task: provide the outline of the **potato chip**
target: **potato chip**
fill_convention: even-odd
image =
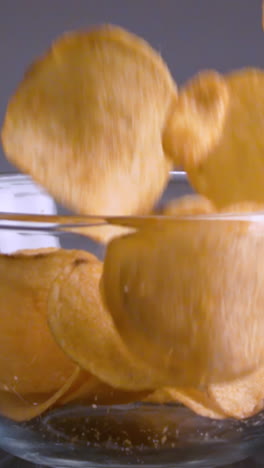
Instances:
[[[216,212],[214,205],[205,197],[201,195],[194,194],[192,195],[187,195],[171,200],[164,206],[162,210],[162,214],[166,216],[183,215],[209,214]]]
[[[53,393],[35,394],[28,394],[22,395],[16,392],[15,390],[9,391],[0,390],[0,414],[16,421],[26,421],[35,418],[56,404],[60,399],[64,395],[79,376],[80,370],[76,365],[71,375],[65,380],[64,384]]]
[[[117,27],[103,26],[87,32],[81,31],[67,34],[57,40],[43,57],[39,59],[29,68],[14,95],[9,102],[2,130],[2,142],[7,158],[21,170],[29,174],[49,191],[56,199],[74,211],[85,214],[122,214],[126,215],[149,212],[161,194],[167,182],[172,164],[164,154],[161,135],[172,100],[177,99],[177,88],[164,61],[144,40]]]
[[[240,379],[238,379],[229,383],[224,383],[216,385],[210,385],[208,388],[208,393],[210,397],[228,417],[240,419],[248,418],[261,411],[264,407],[264,367],[262,366],[254,372]]]
[[[153,372],[151,368],[142,364],[140,359],[135,359],[120,337],[116,330],[111,317],[102,302],[99,289],[99,281],[101,277],[103,267],[101,262],[91,262],[90,261],[77,262],[66,269],[56,279],[52,287],[48,304],[48,319],[50,327],[55,338],[66,354],[83,368],[90,372],[104,382],[115,388],[127,390],[138,391],[154,388],[162,382],[158,373]]]
[[[217,145],[210,151],[205,159],[189,166],[187,159],[185,166],[190,182],[197,192],[207,197],[220,209],[231,204],[249,201],[264,203],[264,122],[263,118],[264,106],[264,71],[256,69],[246,69],[234,72],[226,76],[226,80],[230,97],[230,101],[228,113],[221,138]]]
[[[232,380],[253,371],[264,361],[264,344],[263,340],[264,326],[263,306],[264,302],[264,268],[263,263],[264,247],[263,224],[221,219],[187,220],[183,221],[163,218],[155,228],[143,228],[137,232],[111,241],[107,248],[101,285],[105,302],[111,314],[118,331],[129,349],[152,369],[158,371],[164,378],[163,386],[197,386],[207,383],[217,383]]]
[[[180,166],[188,164],[188,167],[196,166],[202,161],[218,142],[222,133],[229,106],[229,93],[224,79],[221,75],[214,71],[204,71],[193,78],[184,86],[180,93],[179,97],[172,108],[171,115],[165,127],[163,138],[163,143],[165,151],[175,164]]]
[[[197,414],[206,417],[216,419],[222,419],[226,417],[226,415],[216,403],[207,395],[206,391],[202,391],[194,388],[182,388],[165,387],[156,390],[152,393],[147,396],[144,400],[146,402],[161,404],[168,403],[180,403],[184,405],[189,408]]]
[[[190,408],[196,413],[202,416],[218,419],[227,418],[243,419],[251,417],[264,409],[264,368],[262,365],[259,369],[239,379],[226,383],[208,385],[203,391],[193,388],[161,388],[148,395],[144,400],[149,402],[163,404],[161,403],[179,402]]]
[[[21,395],[17,393],[8,391],[0,390],[0,414],[13,420],[18,421],[28,421],[42,414],[53,407],[63,406],[70,403],[87,404],[124,404],[139,401],[147,395],[147,392],[132,392],[117,390],[103,383],[87,372],[82,370],[76,365],[74,371],[62,387],[58,389],[55,393],[51,394],[46,393],[42,394],[37,393]]]
[[[34,251],[26,251],[11,255],[0,255],[0,389],[18,395],[35,394],[53,394],[63,387],[71,377],[75,369],[75,365],[63,352],[52,337],[46,319],[48,292],[56,277],[64,267],[75,259],[86,259],[91,262],[95,261],[95,257],[87,252],[75,251],[41,249]]]

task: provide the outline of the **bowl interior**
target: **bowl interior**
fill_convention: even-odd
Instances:
[[[0,448],[17,456],[39,464],[60,467],[101,467],[107,465],[117,467],[138,466],[159,467],[218,466],[234,462],[249,455],[264,444],[264,413],[245,421],[218,421],[200,417],[181,405],[156,405],[136,403],[116,406],[84,405],[68,405],[62,408],[49,411],[44,415],[26,423],[17,423],[0,416]],[[86,236],[67,231],[67,227],[71,227],[107,225],[107,220],[102,217],[96,218],[75,216],[58,204],[26,175],[0,175],[0,253],[9,253],[21,249],[51,247],[74,248],[86,250],[102,258],[104,254],[104,247]],[[163,204],[172,199],[192,192],[184,172],[172,172],[168,186],[158,204]],[[263,221],[263,213],[250,215],[253,220]]]

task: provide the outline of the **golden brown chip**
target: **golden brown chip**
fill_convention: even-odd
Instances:
[[[26,251],[11,255],[0,255],[0,385],[0,389],[18,395],[35,394],[52,394],[56,392],[68,382],[75,369],[75,365],[62,351],[53,338],[48,326],[46,318],[48,292],[56,277],[68,264],[77,259],[85,259],[91,262],[95,261],[95,257],[86,252],[78,251],[69,251],[57,249],[41,249],[34,251]]]
[[[160,404],[169,403],[181,403],[189,408],[199,415],[210,418],[218,419],[222,419],[226,417],[225,413],[221,409],[207,394],[206,392],[193,388],[180,388],[166,387],[156,390],[147,396],[143,401],[147,402]]]
[[[164,380],[163,386],[198,386],[202,383],[217,383],[232,380],[253,371],[264,361],[264,344],[263,340],[264,326],[263,306],[264,302],[264,268],[263,263],[264,249],[263,224],[221,219],[182,221],[162,218],[155,228],[145,227],[136,233],[116,239],[110,242],[107,249],[102,280],[102,289],[105,300],[117,328],[122,338],[131,351],[163,376]]]
[[[2,130],[2,142],[7,158],[21,170],[29,174],[40,183],[59,201],[75,211],[84,214],[128,214],[149,212],[164,189],[172,163],[164,155],[161,135],[172,100],[177,98],[177,88],[164,61],[146,42],[120,28],[112,26],[103,26],[87,32],[75,32],[64,35],[56,41],[44,56],[40,58],[29,68],[14,95],[9,102]]]
[[[254,372],[240,379],[238,379],[229,383],[225,383],[216,385],[210,385],[208,388],[208,392],[210,399],[216,403],[227,416],[239,419],[247,418],[256,414],[264,408],[264,367],[262,366]]]
[[[216,212],[216,210],[210,200],[205,197],[200,195],[195,194],[193,195],[187,195],[171,200],[164,206],[162,210],[162,214],[166,216],[183,215],[209,214]]]
[[[80,370],[77,366],[75,366],[71,375],[65,380],[64,384],[53,393],[27,394],[24,395],[16,392],[15,390],[9,391],[0,390],[0,414],[16,421],[26,421],[35,418],[56,404],[57,404],[60,399],[70,388],[78,378]]]
[[[36,417],[42,414],[52,407],[63,406],[70,403],[93,404],[124,404],[139,401],[146,396],[147,392],[130,392],[115,389],[99,381],[97,378],[75,366],[74,371],[62,387],[52,394],[47,393],[41,394],[37,393],[21,395],[14,392],[0,390],[0,414],[16,421],[27,421]]]
[[[168,156],[172,158],[174,164],[182,166],[188,164],[188,167],[197,166],[207,155],[218,142],[221,136],[223,129],[229,105],[229,93],[224,79],[221,75],[214,71],[204,71],[193,78],[184,86],[178,98],[172,107],[171,115],[166,125],[163,136],[163,141],[164,149]]]
[[[50,327],[55,338],[64,351],[82,368],[87,370],[104,382],[115,388],[137,391],[153,388],[161,384],[160,376],[149,367],[142,364],[140,359],[135,359],[120,337],[116,330],[111,317],[101,300],[99,285],[103,267],[101,262],[93,263],[85,261],[73,264],[56,279],[51,290],[48,306],[48,318]]]
[[[196,191],[210,199],[220,209],[231,204],[249,201],[264,203],[264,121],[263,117],[264,109],[264,71],[256,69],[246,69],[226,75],[226,83],[228,87],[230,98],[229,109],[220,141],[209,153],[203,161],[190,165],[186,162],[185,168],[188,173],[189,180]]]

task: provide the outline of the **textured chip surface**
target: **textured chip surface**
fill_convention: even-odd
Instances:
[[[40,183],[58,200],[74,211],[84,214],[128,214],[147,212],[151,209],[165,187],[172,164],[165,156],[162,146],[161,135],[171,101],[177,97],[177,88],[166,65],[158,54],[143,40],[118,27],[102,26],[90,31],[79,31],[67,34],[55,41],[51,48],[29,68],[8,105],[2,131],[2,142],[7,158],[21,170],[29,174]]]
[[[164,129],[163,138],[163,143],[165,151],[175,164],[179,166],[195,167],[202,161],[207,158],[208,152],[212,150],[219,141],[221,137],[229,107],[229,91],[224,79],[220,74],[214,71],[204,71],[199,73],[186,83],[181,90],[178,98],[171,107],[171,113]]]
[[[101,262],[92,263],[84,261],[73,264],[58,277],[54,283],[50,293],[48,308],[48,318],[50,327],[55,338],[64,351],[82,368],[90,372],[102,381],[115,388],[136,391],[150,389],[161,384],[162,380],[160,376],[148,366],[144,366],[140,359],[136,359],[122,340],[115,327],[110,314],[104,305],[100,294],[99,283],[101,278],[103,266]]]
[[[264,324],[263,309],[264,297],[263,284],[264,274],[263,259],[264,251],[263,228],[262,223],[218,219],[208,220],[189,220],[183,221],[163,218],[152,228],[148,223],[136,233],[113,240],[108,246],[105,259],[102,286],[106,303],[121,337],[134,353],[153,368],[166,375],[167,383],[162,386],[198,385],[208,383],[226,382],[255,370],[262,363],[264,350],[262,337]]]
[[[75,378],[77,366],[60,348],[54,340],[47,323],[47,301],[49,290],[56,277],[67,265],[77,258],[84,258],[88,261],[95,261],[95,257],[86,252],[72,250],[68,251],[60,249],[41,249],[23,251],[10,255],[0,255],[0,381],[1,402],[0,412],[11,417],[21,418],[40,413],[46,408],[54,403],[71,385]]]
[[[234,203],[249,201],[263,203],[264,199],[263,179],[264,165],[264,71],[256,69],[246,69],[233,72],[225,77],[229,92],[230,98],[229,108],[221,139],[204,160],[192,165],[186,164],[185,168],[188,173],[189,180],[196,191],[208,197],[217,207],[222,208]]]

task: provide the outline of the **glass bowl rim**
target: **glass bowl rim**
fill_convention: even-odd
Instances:
[[[133,226],[133,222],[143,225],[146,220],[153,221],[153,228],[163,220],[176,222],[187,221],[191,222],[200,221],[244,221],[256,223],[264,223],[264,210],[255,212],[219,213],[214,214],[170,215],[156,214],[127,216],[117,215],[110,216],[98,215],[80,215],[76,214],[58,215],[36,214],[27,213],[5,212],[0,211],[0,230],[7,229],[48,231],[53,232],[59,230],[100,226],[109,225],[116,225],[133,228],[138,228]],[[45,193],[53,199],[52,195],[47,192],[44,187],[37,183],[28,175],[22,173],[10,172],[0,172],[0,182],[11,183],[15,181],[17,185],[23,185],[27,183],[32,183],[32,185],[39,188],[40,192]],[[188,178],[186,172],[182,170],[174,170],[169,172],[169,183],[188,183]]]

